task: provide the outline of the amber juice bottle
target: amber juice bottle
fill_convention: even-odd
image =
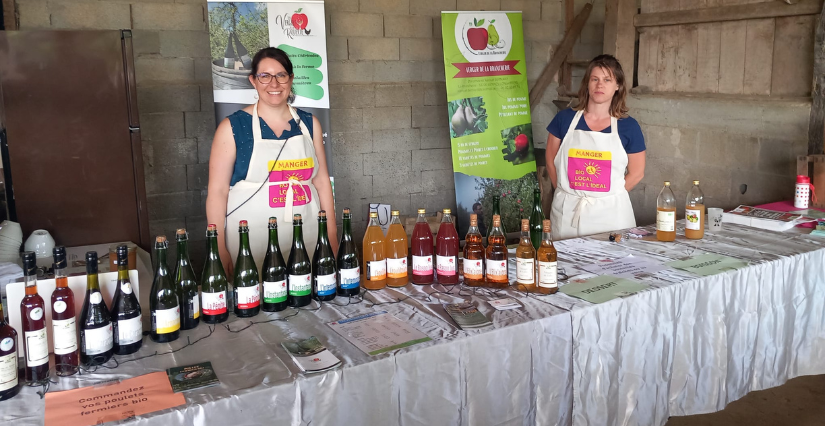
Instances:
[[[530,220],[526,219],[522,219],[521,224],[521,231],[520,242],[516,250],[517,280],[516,279],[517,290],[532,292],[536,290],[535,273],[535,265],[536,251],[532,244],[530,224]]]
[[[664,185],[657,199],[657,210],[656,235],[658,241],[669,242],[674,241],[676,236],[675,227],[676,206],[675,201],[675,197],[670,186],[670,182],[665,180]]]
[[[369,213],[370,220],[363,241],[363,257],[362,276],[361,283],[364,288],[370,290],[376,290],[386,287],[387,277],[386,260],[384,250],[384,234],[378,222],[378,216],[376,212]]]
[[[470,226],[465,238],[465,245],[463,251],[463,255],[464,259],[462,264],[464,283],[470,286],[479,287],[484,285],[484,248],[482,244],[482,236],[478,228],[478,219],[476,214],[470,214]]]
[[[551,228],[551,220],[543,220],[542,225],[542,234],[540,246],[537,252],[538,282],[538,292],[544,294],[553,294],[558,291],[557,272],[557,251],[552,243]]]
[[[507,259],[508,255],[505,240],[506,238],[501,226],[501,219],[499,215],[494,215],[491,231],[488,236],[488,245],[485,254],[485,261],[486,277],[485,282],[487,287],[496,288],[506,288],[509,284]]]

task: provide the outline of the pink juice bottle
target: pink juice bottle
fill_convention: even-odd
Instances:
[[[436,272],[438,283],[445,285],[453,285],[458,284],[458,264],[459,238],[452,220],[450,209],[443,209],[443,217],[437,234],[436,243]]]
[[[410,281],[415,284],[424,285],[433,283],[433,238],[425,215],[427,210],[418,208],[418,216],[412,236],[411,245],[412,267],[413,273]]]

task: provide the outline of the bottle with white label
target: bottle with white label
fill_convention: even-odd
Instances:
[[[27,251],[22,254],[25,286],[25,295],[20,305],[21,319],[23,334],[23,344],[25,364],[25,380],[27,384],[36,384],[41,383],[49,378],[49,349],[45,317],[45,305],[41,296],[37,293],[36,262],[35,252]]]
[[[110,317],[113,322],[113,333],[114,341],[113,348],[114,354],[121,355],[131,354],[139,350],[142,345],[143,331],[141,307],[131,285],[128,269],[128,249],[126,245],[121,245],[116,248],[118,269],[118,275],[116,287],[112,302]]]
[[[166,236],[157,236],[153,252],[156,260],[156,268],[149,298],[149,304],[151,316],[152,328],[150,336],[153,341],[161,343],[171,342],[177,339],[180,333],[180,304],[172,278],[167,266],[167,252],[168,244]]]
[[[239,235],[240,243],[237,258],[234,269],[233,291],[234,293],[234,313],[239,317],[254,317],[260,312],[260,283],[258,270],[251,252],[249,240],[249,233],[248,222],[242,219],[239,223]]]
[[[516,268],[517,270],[516,289],[521,291],[532,292],[536,290],[535,273],[535,269],[536,251],[532,244],[530,220],[526,219],[522,219],[521,228],[520,242],[516,250]]]
[[[177,260],[174,275],[175,287],[177,292],[180,305],[180,314],[181,330],[187,330],[196,328],[199,323],[201,310],[200,307],[200,299],[198,289],[198,282],[191,264],[189,256],[188,243],[188,234],[186,229],[181,228],[176,230],[177,254]]]
[[[552,243],[551,224],[550,220],[546,219],[542,221],[542,235],[540,245],[536,255],[537,259],[538,279],[538,292],[544,294],[553,294],[558,291],[557,272],[557,251]]]
[[[302,216],[296,213],[293,217],[293,240],[290,253],[287,264],[287,273],[288,277],[287,284],[288,292],[287,299],[289,307],[300,307],[305,306],[311,303],[312,278],[311,261],[308,256],[303,240],[302,223]]]
[[[228,299],[226,274],[219,255],[217,225],[213,224],[209,224],[207,228],[206,237],[207,255],[201,279],[201,305],[204,322],[210,324],[222,323],[228,319],[228,310],[227,299]]]
[[[501,218],[497,213],[493,218],[492,226],[488,236],[488,245],[485,252],[485,286],[493,288],[505,288],[509,285],[507,260],[508,258],[508,253],[505,241],[506,237],[501,226]]]
[[[336,295],[337,274],[336,263],[329,241],[327,230],[327,219],[325,210],[321,210],[318,215],[318,232],[316,246],[312,262],[312,292],[313,298],[319,301],[328,301],[334,299]]]
[[[418,217],[412,234],[411,245],[411,250],[412,272],[411,283],[419,285],[425,285],[432,284],[434,279],[434,270],[433,265],[434,249],[433,236],[426,215],[426,209],[417,209]]]
[[[0,304],[0,402],[11,398],[18,394],[21,387],[21,383],[18,377],[17,336],[17,332],[9,325],[5,321],[3,314],[2,304]]]
[[[463,255],[462,270],[464,282],[467,286],[480,287],[484,285],[484,248],[482,242],[482,236],[479,230],[477,214],[470,214],[470,225],[467,233],[465,237],[465,244],[463,250]]]
[[[702,239],[704,235],[705,220],[706,214],[705,212],[704,197],[702,190],[700,189],[698,180],[693,180],[693,186],[687,195],[685,213],[685,237],[689,239]]]
[[[372,290],[377,290],[386,287],[387,276],[384,243],[385,238],[379,223],[377,211],[369,213],[369,222],[363,240],[363,245],[362,285],[365,289]]]
[[[384,243],[385,254],[387,265],[387,287],[401,287],[405,286],[409,283],[407,258],[408,256],[408,238],[405,230],[400,220],[400,210],[391,210],[391,220]]]
[[[342,233],[337,255],[337,266],[339,274],[337,296],[350,297],[360,294],[360,261],[357,248],[354,240],[352,236],[351,225],[351,213],[349,208],[345,208],[343,211]]]
[[[87,289],[80,317],[80,361],[85,365],[90,366],[103,364],[109,360],[113,353],[113,326],[110,320],[110,314],[99,287],[98,274],[98,257],[96,252],[90,250],[86,255]]]
[[[65,269],[67,265],[65,246],[53,247],[54,270],[56,287],[51,296],[52,328],[52,333],[55,365],[55,369],[58,376],[69,376],[77,373],[79,360],[77,330],[77,320],[75,311],[74,296],[72,291],[68,286],[68,279]]]
[[[286,309],[287,305],[287,268],[280,249],[276,217],[269,217],[268,230],[269,236],[266,254],[262,264],[263,295],[262,310],[266,312],[277,312]]]
[[[436,277],[439,284],[446,285],[453,285],[458,284],[458,266],[459,238],[451,216],[451,209],[442,209],[443,216],[436,237]]]
[[[657,212],[656,231],[657,240],[666,242],[670,242],[675,240],[676,201],[669,181],[665,181],[664,186],[660,192],[657,199]]]

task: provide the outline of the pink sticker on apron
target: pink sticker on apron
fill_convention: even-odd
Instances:
[[[611,183],[611,151],[599,151],[579,149],[573,148],[568,151],[568,179],[570,187],[573,190],[596,192],[609,192]]]
[[[289,184],[280,184],[278,185],[270,185],[269,190],[269,205],[273,208],[282,208],[286,206],[286,195]],[[312,197],[310,187],[307,185],[303,185],[293,184],[293,206],[306,205],[312,201]]]

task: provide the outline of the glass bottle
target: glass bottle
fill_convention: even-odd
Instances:
[[[3,315],[2,304],[0,304],[0,402],[9,399],[17,395],[21,388],[21,384],[18,375],[17,336],[16,330],[6,323]]]
[[[198,292],[198,282],[191,264],[188,252],[188,234],[185,229],[177,229],[176,233],[177,253],[176,269],[174,275],[176,289],[180,305],[180,318],[181,330],[187,330],[196,328],[200,319],[200,298]]]
[[[501,225],[501,217],[497,214],[493,216],[493,220],[488,238],[488,245],[485,252],[486,286],[493,288],[505,288],[509,285],[508,274],[508,266],[507,262],[508,254],[505,242],[506,238]]]
[[[336,294],[337,273],[336,268],[336,261],[329,242],[327,231],[327,219],[325,210],[320,210],[318,216],[318,233],[316,246],[312,262],[312,280],[313,284],[312,288],[313,296],[317,301],[328,301],[334,299]]]
[[[23,334],[23,344],[25,363],[25,380],[27,384],[36,383],[48,379],[49,375],[49,349],[44,311],[45,305],[41,296],[37,293],[36,262],[35,252],[27,251],[22,253],[25,288],[25,295],[20,305],[21,319]]]
[[[478,218],[476,214],[470,214],[470,226],[465,237],[465,245],[463,251],[463,260],[462,264],[464,283],[470,286],[479,287],[484,285],[484,248],[482,244],[482,236],[478,228]]]
[[[493,216],[498,215],[500,218],[502,223],[501,226],[501,231],[504,236],[506,241],[506,232],[505,228],[503,224],[503,217],[500,211],[500,196],[494,195],[492,199],[492,212]],[[488,234],[488,239],[491,232],[493,225],[491,219],[490,226],[488,226],[489,231]],[[489,240],[488,243],[489,246]]]
[[[311,262],[306,251],[303,239],[302,226],[302,219],[300,214],[293,215],[293,240],[287,265],[288,283],[288,305],[292,307],[300,307],[308,305],[311,301],[312,280],[311,269]]]
[[[121,245],[116,248],[118,269],[118,275],[116,289],[113,298],[110,316],[113,322],[114,354],[121,355],[126,355],[134,353],[142,347],[142,338],[143,334],[141,308],[137,298],[131,286],[128,270],[128,249],[126,245]]]
[[[157,265],[149,297],[149,302],[152,328],[150,334],[152,340],[160,343],[171,342],[177,339],[180,333],[180,306],[176,289],[167,266],[167,253],[168,243],[165,236],[157,236],[154,248],[154,255]]]
[[[657,240],[667,242],[674,241],[676,236],[675,227],[676,205],[675,197],[670,186],[670,182],[665,180],[664,185],[657,198],[657,216],[656,231]]]
[[[436,239],[436,276],[439,284],[446,285],[451,285],[458,284],[458,263],[459,241],[458,235],[452,220],[451,209],[443,209],[443,214]]]
[[[378,222],[378,216],[377,212],[372,212],[368,214],[370,219],[368,224],[363,241],[363,268],[362,285],[369,290],[377,290],[385,287],[387,279],[386,268],[386,261],[384,253],[384,235]]]
[[[535,265],[536,251],[533,245],[531,237],[532,232],[530,220],[526,219],[522,219],[521,224],[521,229],[520,242],[516,250],[516,273],[517,277],[516,282],[518,290],[532,292],[536,290],[535,273]]]
[[[113,325],[110,319],[110,313],[100,290],[98,278],[98,257],[96,252],[90,250],[86,255],[87,288],[81,312],[80,323],[81,330],[80,361],[85,365],[99,365],[108,361],[113,354]]]
[[[210,324],[221,323],[228,319],[227,282],[226,274],[220,259],[217,239],[218,235],[217,226],[214,224],[209,224],[207,228],[206,235],[207,255],[206,260],[201,278],[201,304],[203,316],[203,321]]]
[[[421,285],[432,284],[434,279],[433,260],[434,248],[433,237],[426,216],[426,209],[417,209],[418,215],[412,236],[411,246],[412,270],[412,274],[411,281],[415,284]]]
[[[342,234],[337,256],[337,265],[339,273],[339,279],[337,291],[337,295],[346,297],[355,296],[360,293],[360,262],[356,245],[352,237],[351,224],[351,213],[349,208],[343,209],[343,217]]]
[[[53,266],[55,277],[56,287],[51,296],[52,328],[53,345],[56,375],[61,376],[69,376],[77,373],[79,361],[77,330],[77,322],[73,292],[68,286],[68,278],[65,270],[67,266],[65,246],[58,246],[53,249],[54,262]]]
[[[530,238],[535,250],[538,250],[541,242],[542,228],[542,222],[544,219],[544,215],[541,206],[541,190],[537,187],[535,187],[533,195],[533,204],[534,202],[533,210],[530,217]]]
[[[249,241],[249,232],[247,220],[241,220],[239,223],[239,237],[240,241],[238,254],[234,269],[233,291],[234,309],[234,313],[239,317],[253,317],[259,313],[260,309],[260,284],[258,270],[251,252]]]
[[[687,195],[685,213],[685,236],[689,239],[703,239],[706,216],[703,193],[699,186],[699,180],[693,180],[693,186]]]
[[[551,225],[551,220],[544,220],[542,226],[542,239],[540,247],[537,252],[538,270],[538,292],[544,294],[553,294],[558,291],[557,272],[557,252],[552,242]]]
[[[406,232],[400,220],[400,212],[394,209],[391,213],[391,220],[385,241],[385,255],[387,263],[387,286],[392,287],[403,287],[409,283],[407,258],[408,256],[408,240]]]
[[[262,264],[263,296],[262,310],[266,312],[277,312],[283,310],[287,307],[287,268],[280,249],[277,228],[277,217],[269,217],[268,229],[269,237],[266,254]]]

